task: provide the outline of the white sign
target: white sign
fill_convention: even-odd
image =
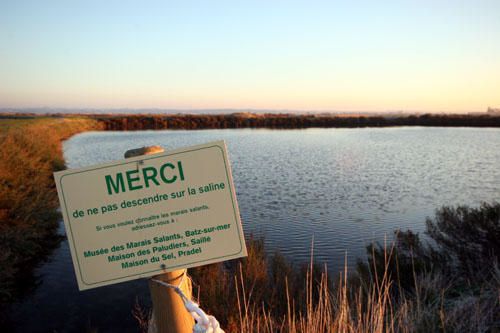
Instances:
[[[168,271],[202,265],[246,256],[246,249],[226,147],[223,141],[150,155],[141,156],[85,168],[54,173],[67,235],[79,288],[83,290],[159,274]]]

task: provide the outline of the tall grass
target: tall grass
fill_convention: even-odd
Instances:
[[[56,193],[52,173],[65,167],[61,149],[61,141],[76,133],[87,130],[99,128],[99,124],[94,120],[78,118],[38,118],[40,119],[2,120],[0,135],[0,246],[0,305],[13,298],[17,281],[23,271],[32,266],[58,241],[55,231],[57,227],[56,210],[58,206]]]
[[[450,295],[448,278],[442,275],[425,275],[415,276],[413,293],[394,298],[393,290],[398,282],[390,279],[387,270],[383,272],[384,278],[368,287],[349,283],[349,278],[344,274],[339,278],[338,283],[333,289],[328,285],[326,272],[322,272],[318,278],[306,279],[306,296],[305,311],[297,311],[297,303],[293,294],[287,289],[287,285],[283,286],[287,294],[287,314],[278,316],[264,304],[257,304],[243,282],[244,271],[240,272],[236,278],[238,282],[236,289],[238,300],[237,308],[239,315],[237,322],[227,326],[229,332],[307,332],[311,333],[322,332],[495,332],[498,327],[498,314],[500,309],[498,304],[499,290],[498,284],[500,273],[497,268],[495,284],[483,285],[479,296],[471,296],[472,291],[463,290],[460,295],[454,296]],[[316,287],[318,298],[312,298]]]
[[[263,253],[262,240],[250,240],[248,244],[249,256],[238,262],[233,262],[228,265],[213,265],[193,270],[191,274],[194,281],[201,282],[196,286],[194,294],[198,296],[201,306],[216,316],[227,332],[395,332],[404,323],[396,317],[408,318],[393,311],[394,306],[391,295],[392,282],[386,277],[376,284],[366,287],[353,288],[346,273],[347,264],[342,274],[337,277],[337,283],[334,285],[327,273],[326,266],[322,269],[312,261],[308,266],[295,267],[290,264],[279,254],[268,259]]]
[[[427,219],[427,241],[422,241],[417,233],[396,231],[393,241],[382,244],[372,244],[367,248],[368,262],[358,262],[355,270],[348,275],[347,261],[343,272],[334,278],[334,284],[327,273],[326,266],[322,268],[313,261],[308,265],[296,267],[290,264],[279,254],[266,256],[262,240],[249,239],[249,256],[242,260],[201,267],[190,271],[196,286],[193,294],[197,296],[202,307],[216,316],[227,332],[448,332],[500,332],[500,272],[499,259],[500,204],[484,204],[479,208],[459,207],[444,207],[438,210],[434,219]]]

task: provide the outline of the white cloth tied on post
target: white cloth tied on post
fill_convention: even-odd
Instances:
[[[187,311],[189,312],[196,322],[193,328],[193,333],[225,333],[221,328],[218,321],[214,316],[208,315],[200,308],[198,304],[192,301],[185,296],[180,287],[184,281],[186,274],[184,273],[180,282],[178,286],[173,285],[163,281],[153,279],[151,280],[173,290],[180,296]]]

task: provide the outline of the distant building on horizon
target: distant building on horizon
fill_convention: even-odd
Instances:
[[[487,114],[493,114],[495,115],[500,114],[500,108],[496,108],[488,107],[487,110]]]

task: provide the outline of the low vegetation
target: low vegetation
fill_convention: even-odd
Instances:
[[[194,295],[198,297],[203,308],[218,318],[227,332],[452,332],[497,332],[500,328],[500,204],[483,204],[480,208],[460,207],[444,207],[438,210],[433,219],[428,219],[425,240],[421,236],[410,231],[397,231],[393,241],[387,244],[372,244],[367,249],[368,261],[359,261],[355,270],[347,275],[347,267],[339,277],[328,277],[326,270],[315,264],[298,267],[291,265],[279,254],[268,256],[264,253],[263,241],[249,240],[249,258],[228,263],[205,266],[190,271],[195,283]]]
[[[231,128],[271,128],[275,129],[318,128],[346,128],[369,127],[414,126],[437,126],[500,127],[500,115],[454,115],[450,114],[401,115],[371,115],[367,114],[353,115],[349,114],[343,115],[321,114],[268,114],[234,113],[232,114],[207,114],[191,115],[187,114],[167,115],[91,115],[105,125],[106,130],[135,130],[158,129],[208,129]]]
[[[125,131],[140,130],[183,129],[187,130],[206,129],[249,128],[291,129],[314,128],[352,128],[375,127],[412,126],[447,127],[500,127],[500,114],[494,112],[479,114],[431,114],[413,115],[400,113],[392,114],[332,114],[328,113],[314,114],[275,113],[259,114],[247,112],[225,114],[82,114],[78,116],[97,120],[105,130]],[[36,114],[0,114],[0,119],[25,119],[29,117],[40,117]],[[76,115],[66,114],[48,114],[45,116],[60,117],[73,117]]]
[[[28,275],[23,274],[58,243],[56,229],[58,225],[57,213],[58,203],[52,172],[65,168],[61,148],[61,141],[79,132],[101,127],[95,120],[75,118],[25,118],[23,119],[4,119],[0,120],[0,208],[0,246],[2,250],[0,254],[0,305],[12,299],[16,291],[17,282]]]

